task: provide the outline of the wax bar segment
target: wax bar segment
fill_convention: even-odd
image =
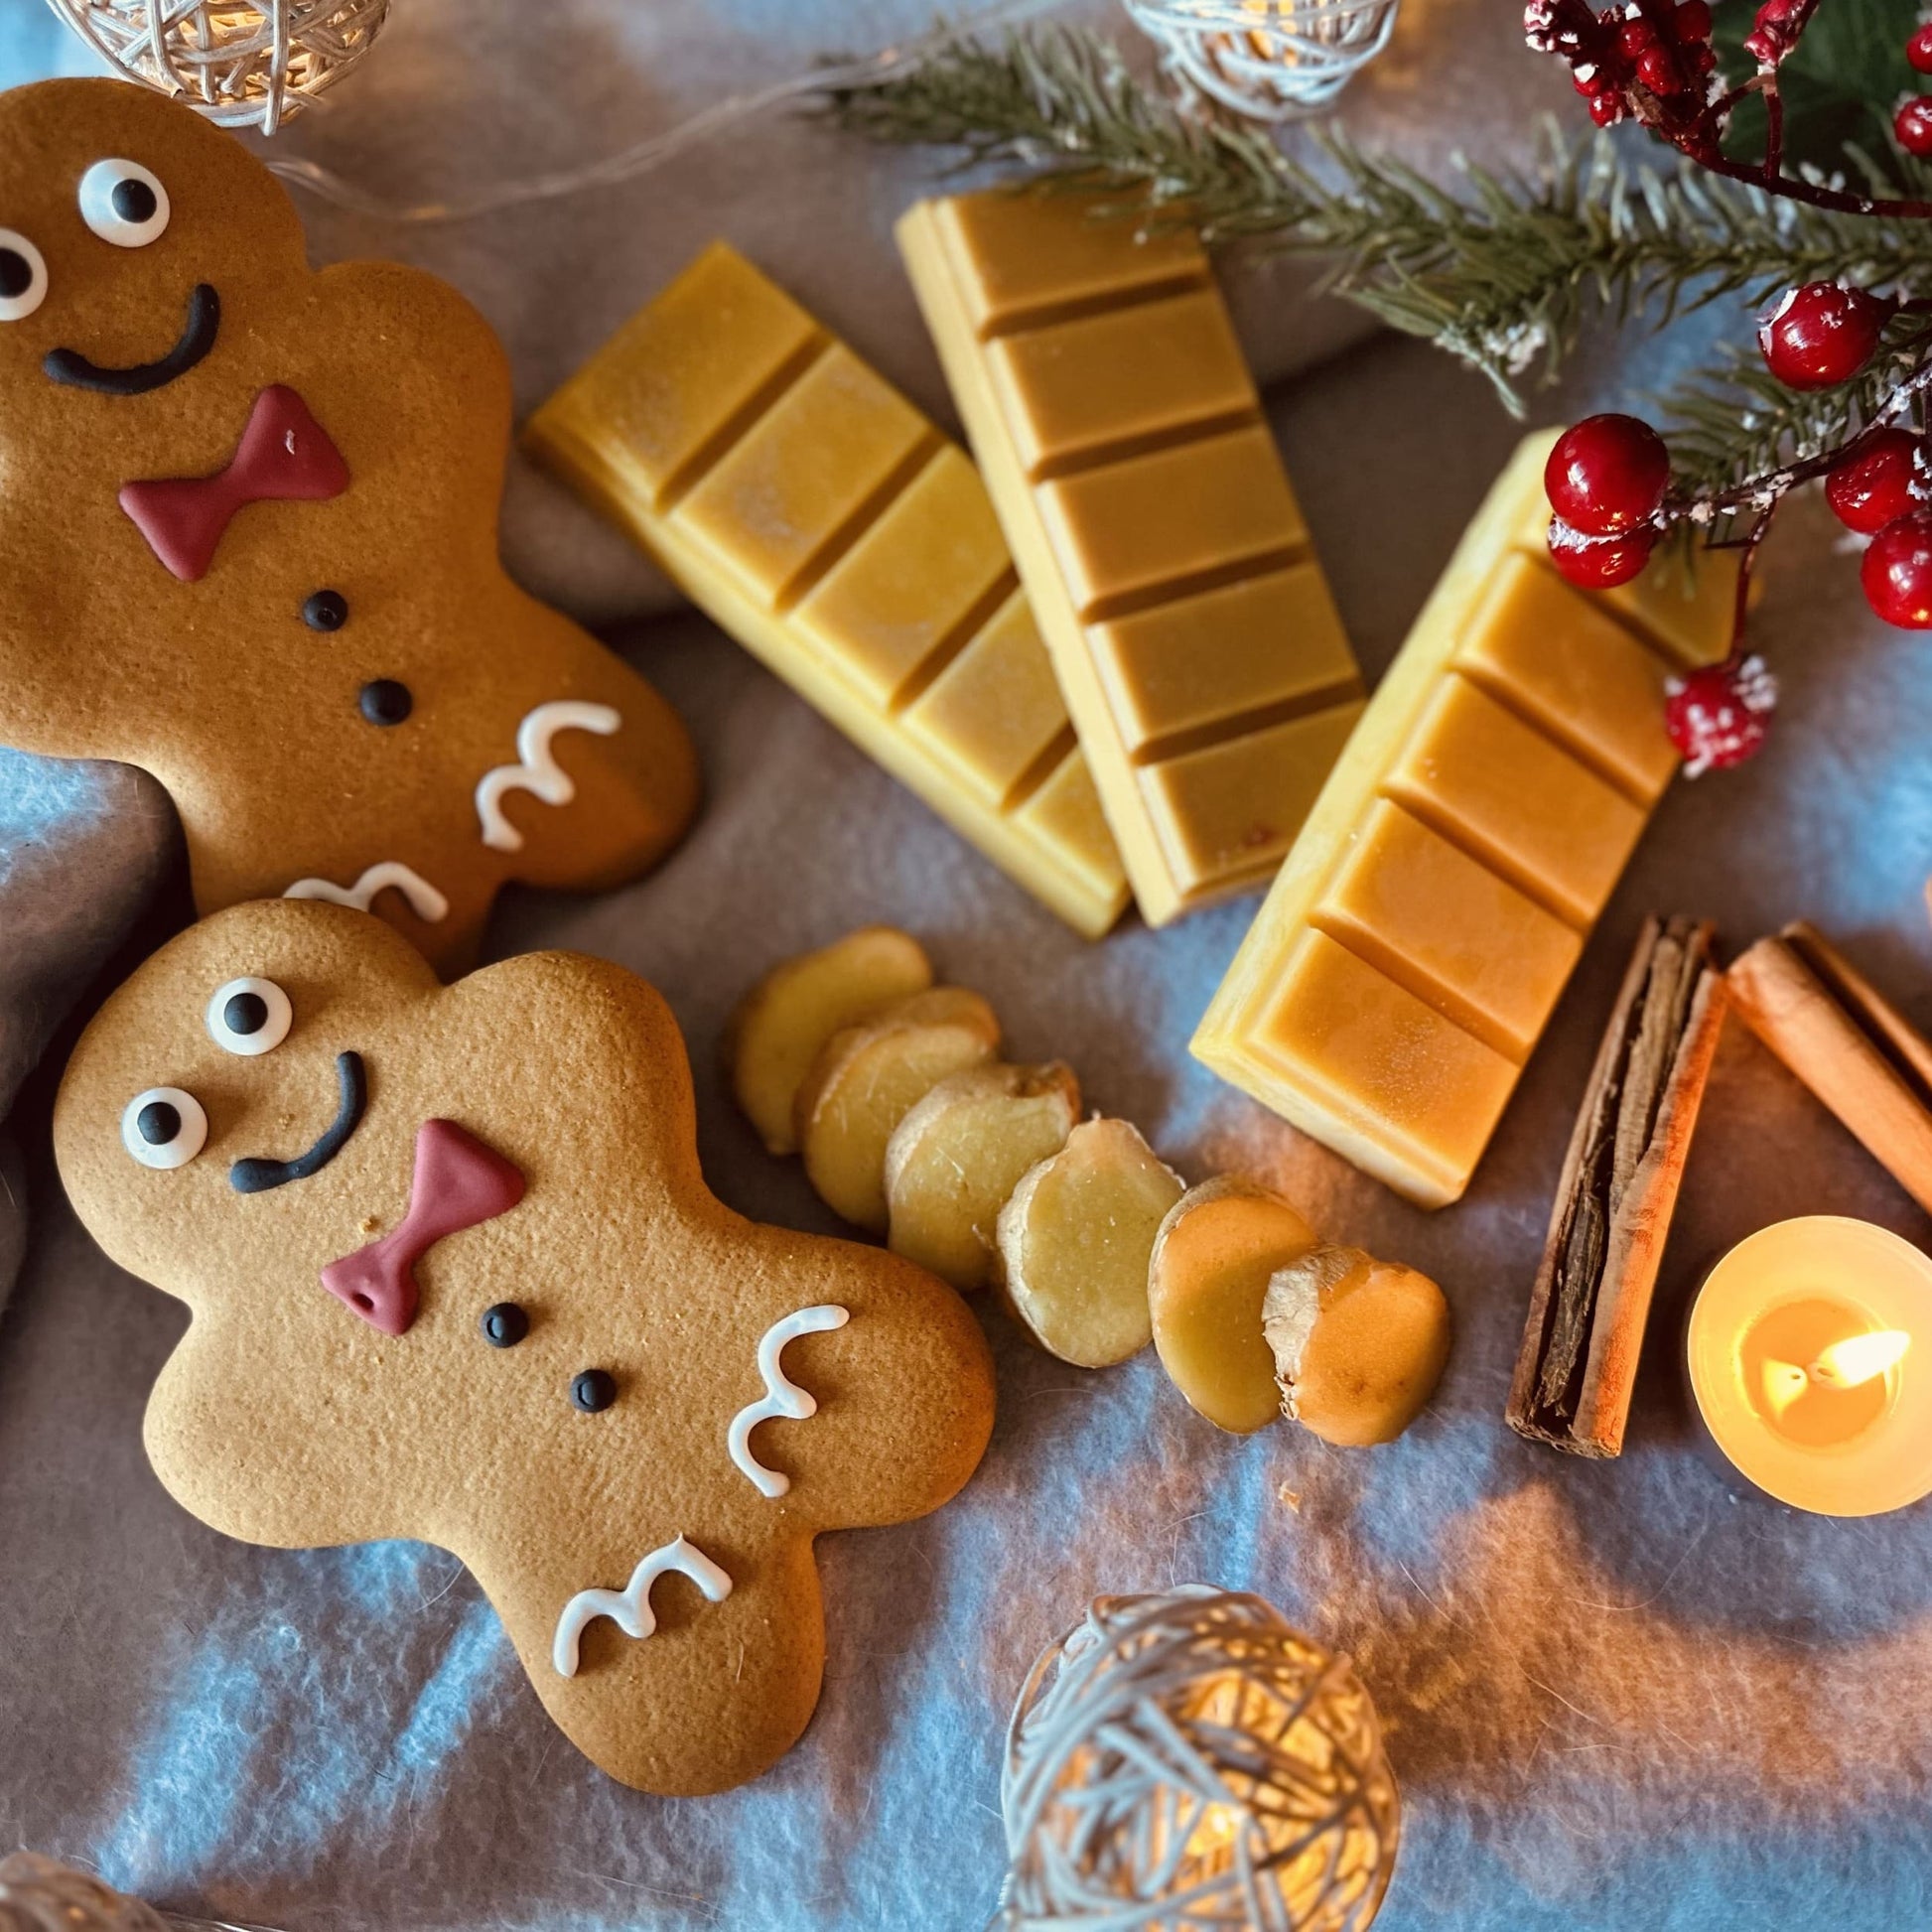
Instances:
[[[1460,1197],[1577,959],[1676,763],[1663,727],[1664,682],[1671,669],[1721,656],[1727,643],[1736,562],[1725,555],[1700,559],[1706,582],[1664,604],[1669,622],[1647,622],[1648,600],[1586,594],[1559,579],[1547,561],[1542,472],[1553,436],[1528,438],[1486,499],[1330,775],[1195,1036],[1192,1050],[1215,1071],[1415,1201],[1437,1207]]]
[[[528,447],[635,538],[711,617],[962,834],[1084,934],[1098,938],[1125,908],[1127,881],[985,486],[963,453],[759,271],[724,244],[714,244],[532,416]]]
[[[1266,882],[1278,867],[1360,708],[1359,676],[1205,255],[1189,230],[1139,232],[1132,219],[1097,216],[1088,196],[992,193],[922,203],[899,223],[899,243],[1144,914],[1153,923]]]

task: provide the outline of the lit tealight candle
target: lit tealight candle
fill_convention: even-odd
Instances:
[[[1932,1260],[1893,1233],[1847,1217],[1817,1216],[1783,1222],[1754,1233],[1725,1256],[1707,1278],[1692,1309],[1688,1332],[1689,1374],[1698,1408],[1720,1450],[1758,1488],[1793,1507],[1836,1516],[1863,1516],[1896,1509],[1932,1493]]]

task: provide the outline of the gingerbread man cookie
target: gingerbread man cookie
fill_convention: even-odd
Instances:
[[[495,892],[506,881],[596,890],[637,875],[679,837],[696,804],[695,759],[681,724],[655,691],[583,631],[509,583],[498,562],[495,526],[511,411],[507,365],[490,329],[456,291],[415,269],[375,261],[309,270],[294,206],[238,140],[151,91],[104,79],[49,81],[0,96],[0,744],[58,757],[112,758],[147,767],[167,786],[182,816],[199,909],[291,893],[368,907],[389,918],[447,973],[469,962]]]
[[[553,1719],[592,1759],[621,1781],[667,1795],[711,1792],[755,1776],[798,1737],[817,1699],[824,1639],[812,1540],[821,1531],[909,1520],[945,1502],[977,1466],[992,1425],[991,1358],[973,1316],[937,1279],[885,1251],[748,1222],[709,1194],[697,1166],[692,1088],[679,1033],[659,995],[616,965],[562,952],[515,957],[445,988],[399,934],[358,911],[279,899],[234,906],[182,933],[113,995],[76,1045],[56,1106],[56,1155],[76,1212],[117,1263],[189,1304],[194,1318],[153,1392],[144,1432],[153,1466],[183,1505],[225,1534],[280,1548],[416,1537],[452,1550],[482,1581]]]

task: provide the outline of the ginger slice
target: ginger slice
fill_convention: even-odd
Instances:
[[[1181,1395],[1201,1415],[1229,1433],[1254,1433],[1275,1420],[1281,1409],[1276,1362],[1263,1330],[1263,1302],[1273,1274],[1313,1247],[1317,1237],[1303,1216],[1279,1194],[1242,1175],[1220,1175],[1191,1189],[1170,1210],[1157,1237],[1150,1270],[1149,1295],[1155,1344],[1163,1364]]]
[[[1063,1146],[1079,1115],[1078,1080],[1062,1062],[1036,1066],[989,1065],[954,1074],[936,1084],[898,1123],[886,1150],[885,1180],[890,1219],[889,1246],[966,1293],[983,1287],[992,1275],[997,1216],[1026,1172]]]
[[[1436,1282],[1405,1266],[1377,1261],[1362,1251],[1320,1245],[1273,1274],[1263,1303],[1263,1326],[1278,1367],[1283,1411],[1322,1439],[1337,1446],[1358,1447],[1393,1441],[1427,1405],[1448,1359],[1452,1321],[1446,1299]]]
[[[845,1219],[883,1236],[890,1224],[885,1187],[886,1149],[901,1118],[943,1078],[992,1058],[1000,1042],[1000,1026],[989,1004],[978,993],[942,986],[899,1000],[858,1025],[838,1031],[826,1041],[799,1088],[794,1105],[794,1129],[809,1180],[823,1200]]]
[[[863,1021],[895,1001],[930,988],[934,974],[924,950],[908,933],[878,924],[858,929],[819,949],[781,962],[750,991],[737,1009],[728,1034],[727,1050],[734,1095],[771,1154],[782,1155],[797,1151],[793,1112],[797,1090],[831,1035]]]
[[[1123,1361],[1147,1344],[1151,1332],[1148,1300],[1149,1259],[1163,1218],[1184,1189],[1181,1180],[1155,1156],[1137,1130],[1125,1121],[1101,1118],[1073,1127],[1062,1150],[1029,1170],[998,1216],[999,1273],[1010,1311],[1048,1352],[1074,1365],[1097,1368]]]

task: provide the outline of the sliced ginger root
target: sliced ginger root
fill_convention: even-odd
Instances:
[[[1057,1062],[1038,1066],[985,1065],[943,1078],[905,1114],[893,1133],[885,1158],[885,1183],[890,1219],[889,1246],[966,1293],[983,1287],[992,1275],[998,1213],[1029,1170],[1063,1147],[1079,1115],[1079,1087],[1070,1067]]]
[[[1358,1250],[1321,1244],[1273,1274],[1263,1304],[1263,1327],[1277,1367],[1284,1412],[1329,1443],[1353,1448],[1393,1441],[1427,1405],[1447,1361],[1452,1328],[1448,1304],[1436,1282],[1405,1266],[1381,1262]]]
[[[796,1092],[831,1035],[862,1022],[891,1003],[930,988],[934,976],[930,963],[917,941],[898,929],[878,925],[858,929],[820,949],[779,963],[750,991],[737,1010],[728,1035],[727,1050],[734,1094],[770,1153],[783,1156],[798,1149],[793,1119]]]
[[[1125,1121],[1102,1118],[1073,1127],[1062,1149],[1027,1172],[997,1219],[999,1272],[1008,1306],[1025,1327],[1050,1354],[1077,1366],[1098,1368],[1124,1361],[1145,1345],[1150,1337],[1149,1260],[1161,1222],[1184,1188],[1182,1181],[1155,1156],[1137,1130]]]
[[[1255,1433],[1282,1413],[1276,1361],[1264,1332],[1263,1304],[1273,1275],[1316,1245],[1314,1231],[1288,1201],[1252,1179],[1222,1174],[1187,1191],[1169,1211],[1156,1239],[1149,1274],[1149,1298],[1156,1350],[1178,1391],[1197,1412],[1229,1433]]]
[[[885,1181],[886,1150],[902,1117],[942,1079],[992,1058],[1000,1041],[1000,1026],[989,1004],[978,993],[942,986],[901,999],[857,1025],[835,1032],[824,1043],[796,1094],[793,1127],[810,1183],[833,1210],[852,1223],[884,1235],[889,1223]]]

